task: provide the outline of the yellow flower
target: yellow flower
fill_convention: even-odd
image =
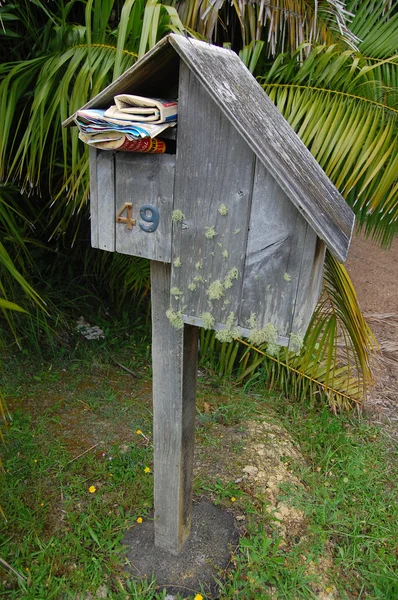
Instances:
[[[136,431],[137,436],[138,435],[142,435],[142,431],[139,429],[137,430]]]
[[[34,459],[34,463],[37,463],[37,459]]]
[[[194,600],[203,600],[203,596],[200,594],[196,594],[194,598]]]
[[[231,497],[231,502],[235,502],[236,500],[236,498],[235,497]]]
[[[44,506],[44,502],[41,502],[40,506]]]
[[[96,491],[96,487],[93,485],[92,484],[89,488],[89,492],[91,493],[95,493]]]
[[[148,467],[145,467],[144,472],[145,473],[150,473],[151,471],[152,470]]]
[[[137,523],[141,524],[143,521],[144,520],[140,517],[138,517],[136,521],[137,521]]]

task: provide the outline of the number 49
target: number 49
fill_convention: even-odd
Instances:
[[[155,206],[147,204],[142,206],[139,210],[141,221],[138,223],[141,230],[147,233],[152,233],[158,228],[159,222],[159,211]],[[127,229],[131,230],[136,224],[136,219],[133,218],[133,203],[126,202],[116,214],[116,223],[126,224]],[[121,215],[126,212],[126,217]]]

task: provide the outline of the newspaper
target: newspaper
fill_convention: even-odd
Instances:
[[[121,119],[128,119],[134,122],[157,123],[171,122],[177,120],[177,101],[162,100],[155,98],[149,98],[127,94],[121,94],[114,97],[115,105],[110,107],[105,113],[105,117]]]
[[[79,130],[79,137],[84,143],[97,148],[107,150],[121,150],[131,152],[141,152],[162,153],[166,151],[166,142],[155,138],[167,129],[176,125],[177,113],[177,102],[173,101],[147,98],[125,94],[122,94],[114,97],[115,105],[107,109],[82,109],[76,113],[75,120]]]
[[[79,131],[79,138],[85,143],[93,147],[104,150],[116,150],[128,152],[151,153],[165,153],[168,144],[163,140],[149,137],[138,138],[116,131],[109,131],[101,133],[92,133],[86,134]]]
[[[75,121],[80,131],[85,134],[104,132],[117,131],[127,134],[138,139],[148,137],[152,138],[157,136],[166,129],[175,125],[176,121],[158,124],[148,123],[136,123],[130,120],[125,120],[105,117],[105,110],[101,109],[86,109],[81,110],[76,113]]]

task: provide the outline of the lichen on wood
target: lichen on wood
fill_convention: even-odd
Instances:
[[[174,311],[170,308],[166,311],[166,315],[170,322],[172,326],[176,329],[181,329],[184,327],[184,323],[181,311]]]
[[[216,300],[221,299],[221,298],[224,294],[225,291],[223,283],[218,279],[211,284],[207,290],[206,294],[207,294],[210,300]]]
[[[235,316],[235,312],[231,312],[229,315],[225,324],[226,327],[216,332],[215,338],[222,342],[230,342],[239,337],[240,335],[240,329],[234,325]]]
[[[172,287],[170,290],[170,294],[176,298],[177,299],[178,299],[182,296],[182,292],[179,288],[175,287]]]
[[[215,320],[213,316],[210,312],[205,312],[200,315],[200,317],[203,321],[203,325],[204,329],[210,329],[214,326]]]
[[[228,207],[223,203],[219,206],[218,210],[219,214],[223,216],[226,216],[228,213]]]
[[[214,228],[214,226],[210,226],[205,228],[205,234],[204,234],[207,239],[211,239],[218,235]]]
[[[181,210],[177,209],[173,211],[172,215],[172,219],[173,223],[177,224],[182,223],[185,217],[184,213]]]

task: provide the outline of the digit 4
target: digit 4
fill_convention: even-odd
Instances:
[[[116,222],[119,223],[126,224],[128,229],[131,230],[136,224],[136,220],[132,218],[133,210],[133,204],[129,202],[125,202],[123,206],[118,210],[116,217]],[[127,210],[127,216],[123,218],[122,214]]]

